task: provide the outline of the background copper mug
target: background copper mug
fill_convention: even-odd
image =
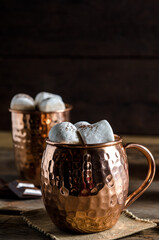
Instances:
[[[43,198],[46,209],[50,217],[56,226],[64,230],[70,230],[78,232],[88,233],[99,232],[111,228],[118,220],[123,209],[125,208],[135,201],[147,188],[151,183],[154,177],[155,171],[155,163],[153,157],[147,148],[138,144],[128,144],[124,147],[119,136],[115,135],[115,142],[82,146],[76,145],[58,144],[47,140],[47,145],[43,155],[41,170],[41,182]],[[133,148],[142,152],[147,157],[149,168],[147,176],[142,185],[133,193],[127,197],[129,181],[128,166],[126,151],[129,148]]]
[[[26,111],[14,110],[10,109],[12,122],[12,135],[14,148],[14,152],[16,164],[18,171],[23,179],[25,179],[33,183],[37,186],[40,186],[40,170],[42,155],[46,145],[45,140],[48,137],[48,133],[51,127],[60,122],[66,121],[70,121],[70,110],[73,109],[71,105],[66,104],[66,109],[61,111],[52,112],[46,113],[38,111]]]

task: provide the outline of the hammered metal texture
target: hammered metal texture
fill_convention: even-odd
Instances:
[[[48,133],[51,127],[60,122],[66,121],[70,121],[70,113],[71,107],[67,105],[66,111],[58,112],[47,113],[37,112],[31,112],[17,111],[11,110],[12,128],[12,134],[14,150],[16,164],[18,171],[23,179],[25,179],[33,183],[37,186],[40,186],[40,168],[41,164],[42,154],[46,146],[45,140],[48,136]]]
[[[44,203],[48,213],[55,225],[64,230],[68,230],[85,233],[90,233],[102,231],[110,228],[115,225],[124,207],[128,192],[128,186],[129,182],[127,158],[124,147],[120,141],[118,144],[102,147],[78,147],[74,148],[70,146],[60,146],[47,144],[46,149],[43,155],[41,170],[41,184]]]

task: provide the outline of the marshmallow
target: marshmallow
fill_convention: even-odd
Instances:
[[[87,125],[81,126],[78,128],[78,131],[85,145],[86,144],[94,144],[103,143],[107,142],[114,141],[114,136],[113,131],[109,123],[105,120],[102,120],[96,123],[91,125]]]
[[[57,123],[54,127],[53,126],[49,132],[49,139],[52,141],[60,143],[73,144],[82,144],[82,142],[78,133],[77,129],[72,123],[68,122],[63,122],[58,124]]]
[[[90,125],[87,121],[80,121],[74,124],[74,125],[77,129],[81,126]]]
[[[10,108],[16,110],[34,110],[35,108],[35,104],[34,99],[30,96],[26,94],[22,94],[22,93],[20,94],[16,94],[12,99],[10,104]]]
[[[41,102],[44,100],[48,98],[55,97],[53,98],[57,98],[61,100],[62,100],[61,96],[47,92],[41,92],[37,94],[35,98],[35,104],[38,106],[40,103]]]
[[[39,107],[38,105],[40,111],[45,112],[52,112],[60,110],[64,110],[65,109],[65,105],[63,101],[61,99],[52,97],[50,98],[48,98],[39,103]]]

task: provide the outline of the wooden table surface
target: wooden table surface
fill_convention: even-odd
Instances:
[[[20,213],[22,210],[25,211],[37,208],[44,207],[42,200],[26,200],[24,201],[20,200],[0,199],[0,239],[6,240],[33,239],[37,240],[48,239],[43,234],[33,229],[28,227],[26,223],[22,219]],[[152,184],[142,196],[128,208],[131,211],[137,216],[143,218],[148,218],[153,220],[159,223],[159,137],[147,136],[123,136],[124,143],[130,142],[134,142],[142,144],[149,148],[154,156],[156,163],[157,168],[156,173],[155,179]],[[11,134],[7,132],[0,132],[0,177],[6,181],[11,181],[17,178],[18,176],[15,166],[12,145]],[[129,192],[134,191],[142,182],[146,175],[147,167],[147,163],[142,155],[138,152],[134,150],[129,150],[128,152],[129,167],[130,179],[130,183]],[[129,237],[121,238],[124,239],[136,240],[147,239],[159,239],[159,228],[155,228],[142,231]]]

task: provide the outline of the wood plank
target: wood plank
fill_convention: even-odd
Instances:
[[[133,203],[127,208],[137,216],[141,218],[154,219],[159,219],[159,204],[158,191],[159,181],[153,181],[153,182],[148,189],[144,192],[142,196],[141,196]],[[129,189],[129,193],[131,193],[135,191],[142,183],[144,181],[138,179],[136,175],[136,179],[130,179]]]
[[[151,185],[142,196],[133,203],[128,209],[132,212],[137,216],[141,218],[158,219],[159,219],[159,208],[158,193],[158,189],[159,181],[154,181]],[[0,202],[0,214],[18,214],[18,212],[25,211],[33,210],[35,209],[44,208],[44,205],[42,199],[25,200],[9,199],[1,199]],[[138,180],[137,177],[134,181],[134,179],[130,179],[129,193],[131,193],[137,189],[141,184],[143,180]],[[153,208],[152,206],[153,203]]]
[[[133,56],[159,57],[159,28],[158,24],[159,20],[158,10],[159,6],[159,2],[154,0],[143,0],[135,2],[132,0],[126,0],[106,1],[102,0],[96,1],[94,0],[90,1],[86,0],[80,1],[54,1],[48,0],[47,2],[39,1],[29,2],[21,1],[1,0],[0,7],[0,26],[1,30],[0,43],[0,55],[14,56],[25,55],[30,56],[34,55],[39,56],[100,56],[122,56],[126,57]]]
[[[2,178],[7,181],[11,181],[18,177],[18,175],[15,164],[12,143],[11,133],[9,132],[0,132],[0,165],[1,163],[0,174],[1,178]],[[159,179],[159,137],[147,136],[124,135],[125,136],[122,136],[124,145],[129,142],[132,142],[144,145],[145,146],[150,150],[154,157],[156,164],[156,173],[155,180]],[[143,180],[145,177],[147,173],[147,169],[148,167],[147,162],[144,157],[143,154],[138,151],[132,150],[128,150],[127,153],[128,157],[129,169],[130,178],[134,179],[136,176],[138,180],[139,179]],[[134,175],[135,172],[135,176]]]
[[[5,209],[4,206],[0,211],[0,218],[1,228],[0,239],[15,239],[19,239],[19,236],[23,237],[24,234],[25,236],[23,239],[28,239],[25,233],[26,230],[29,234],[31,239],[37,239],[41,239],[39,233],[35,231],[31,231],[31,230],[27,228],[26,224],[22,221],[22,219],[19,215],[19,211],[23,210],[24,211],[25,211],[42,207],[42,202],[40,206],[40,200],[13,201],[8,200],[7,202],[6,200],[6,205]],[[158,212],[159,207],[158,196],[158,182],[153,182],[153,183],[149,189],[136,201],[129,207],[130,212],[131,211],[137,216],[141,218],[158,219],[159,215],[159,210]],[[158,230],[156,229],[148,229],[150,230],[145,230],[139,233],[123,239],[130,239],[134,240],[141,239],[157,239],[158,235]],[[131,184],[130,191],[132,192],[141,183],[138,181],[132,181]],[[20,230],[18,232],[16,226],[18,225]],[[35,238],[34,238],[34,234],[36,234]],[[8,208],[8,213],[7,211]],[[3,214],[6,213],[5,215]]]
[[[16,167],[14,159],[14,155],[13,150],[12,148],[0,148],[0,165],[1,163],[0,171],[0,175],[1,179],[5,180],[7,182],[12,181],[18,178],[19,178],[19,177]]]
[[[11,124],[8,109],[12,96],[17,93],[22,92],[28,93],[34,97],[37,92],[42,91],[50,91],[61,95],[65,102],[72,103],[74,107],[72,114],[72,123],[81,120],[86,120],[90,122],[95,122],[106,118],[111,124],[115,133],[144,134],[159,134],[159,123],[158,125],[159,113],[158,82],[159,70],[159,60],[123,60],[85,59],[81,60],[69,59],[8,59],[0,59],[0,76],[2,88],[0,106],[2,116],[0,129],[9,129]]]
[[[125,144],[129,142],[135,142],[137,143],[147,145],[145,146],[151,145],[151,149],[154,146],[157,148],[156,144],[157,146],[159,143],[159,138],[158,136],[144,135],[122,135],[123,143]],[[12,142],[12,138],[11,131],[0,131],[0,148],[12,148],[13,146]]]
[[[147,135],[142,136],[144,135],[124,135],[123,137],[122,135],[123,142],[126,143],[131,142],[135,142],[141,144],[150,145],[152,146],[159,145],[159,137],[157,136],[151,135],[153,136],[149,135],[145,136]],[[8,132],[4,132],[7,134],[8,134]]]
[[[27,225],[23,222],[21,217],[18,212],[22,210],[25,211],[38,208],[43,206],[42,201],[38,200],[14,201],[8,200],[3,204],[7,204],[0,209],[0,227],[1,225],[0,239],[27,239],[29,233],[30,239],[41,239],[39,233],[30,229],[29,227],[27,230]],[[153,182],[150,188],[136,201],[129,207],[130,212],[131,211],[139,217],[142,218],[158,219],[159,215],[159,210],[158,212],[159,206],[158,197],[158,182]],[[148,229],[150,230],[145,230],[141,232],[124,239],[130,239],[134,240],[145,239],[158,239],[158,229]],[[132,181],[131,184],[130,191],[132,192],[141,183],[138,181]],[[17,232],[17,225],[19,226],[18,229],[19,229]],[[28,234],[24,234],[27,232]],[[44,239],[46,238],[41,238]]]
[[[33,209],[38,208],[43,206],[42,200],[27,200],[23,201],[19,200],[0,200],[0,239],[6,240],[23,239],[40,239],[47,239],[42,234],[37,231],[30,228],[22,221],[22,217],[19,215],[19,211],[23,210],[24,211]],[[129,207],[129,210],[138,216],[142,218],[146,218],[155,219],[158,221],[159,216],[158,188],[158,181],[154,181],[152,184],[142,196]],[[0,175],[4,174],[6,170],[6,176],[13,177],[16,172],[15,167],[13,161],[13,152],[11,148],[0,148],[0,164],[2,168],[0,168]],[[124,142],[132,141],[137,142],[141,144],[145,144],[153,151],[157,159],[159,159],[158,143],[158,139],[156,136],[155,138],[147,136],[143,137],[144,136],[123,136]],[[129,237],[123,238],[124,239],[134,240],[149,239],[155,240],[158,239],[158,229],[149,229],[133,235]],[[130,186],[129,190],[131,194],[142,182],[141,177],[138,181],[137,172],[137,166],[135,169],[135,180],[131,175],[130,182]],[[132,150],[132,157],[133,161],[136,165],[141,161],[141,157],[134,159],[133,157],[138,155]],[[3,135],[4,143],[9,136],[10,138],[10,133],[0,132],[0,139]],[[0,141],[0,145],[3,145],[3,141]],[[18,230],[16,229],[18,225]],[[143,169],[139,171],[143,171]]]
[[[6,148],[4,149],[0,148],[0,162],[1,166],[0,171],[0,175],[2,179],[8,182],[19,178],[18,172],[17,172],[14,159],[13,150],[14,149]],[[148,167],[147,162],[142,154],[137,151],[132,150],[128,150],[130,151],[127,151],[129,167],[130,180],[135,178],[143,180],[146,176]],[[149,146],[147,146],[148,148],[152,153],[155,159],[156,163],[156,173],[155,178],[156,180],[159,179],[159,161],[158,146],[153,147]]]
[[[18,199],[19,200],[11,199],[1,199],[0,202],[0,214],[6,214],[7,210],[11,216],[14,212],[19,212],[32,210],[40,208],[44,208],[43,200],[41,199],[24,200]]]
[[[0,215],[0,240],[22,240],[20,239],[27,240],[31,239],[38,240],[47,240],[48,238],[41,233],[33,229],[28,227],[27,225],[23,220],[21,216],[9,215]]]
[[[158,239],[158,230],[156,229],[151,229],[142,231],[141,232],[125,238],[121,238],[124,240],[140,240],[149,239],[154,240]]]
[[[12,136],[11,131],[0,131],[0,148],[12,148],[13,146],[12,140]]]
[[[22,239],[27,240],[32,239],[37,240],[44,239],[42,240],[50,239],[41,233],[27,226],[28,225],[24,222],[23,221],[21,216],[15,216],[9,215],[11,216],[5,215],[1,215],[0,218],[1,229],[0,238],[2,240],[17,240]],[[158,239],[158,230],[156,229],[149,229],[141,232],[128,237],[122,239],[141,240],[146,239],[150,239],[154,240]]]

